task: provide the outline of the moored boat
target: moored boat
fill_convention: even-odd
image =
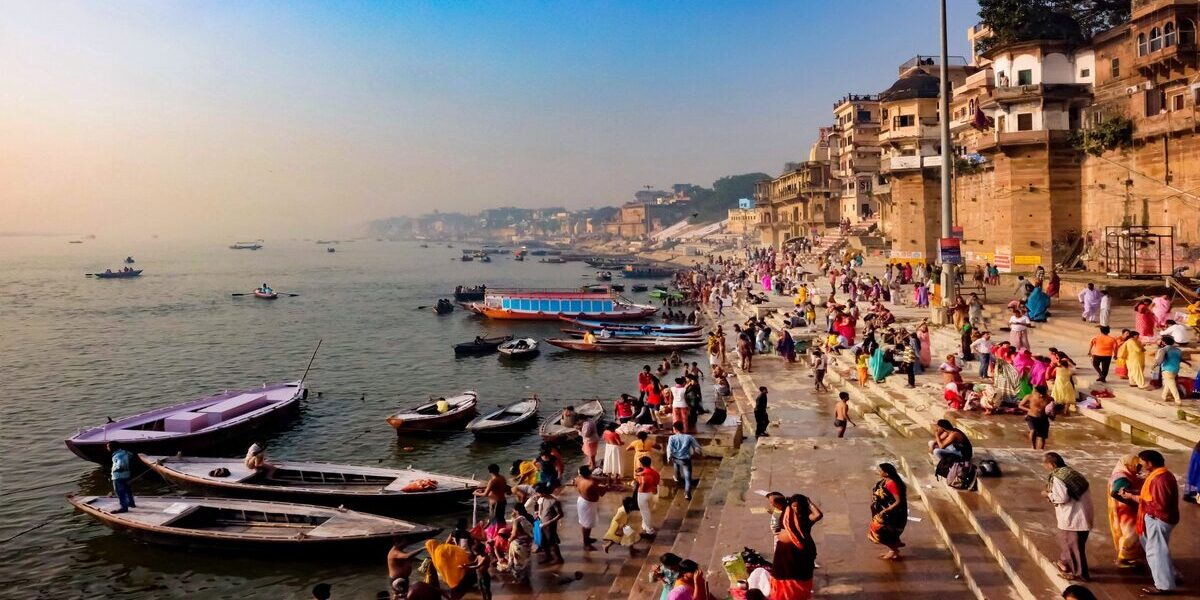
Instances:
[[[138,277],[143,273],[143,269],[134,269],[126,267],[126,268],[120,270],[114,271],[110,269],[106,269],[105,271],[92,274],[99,279],[131,278]]]
[[[460,302],[471,301],[479,301],[484,299],[486,290],[486,285],[479,285],[468,288],[460,285],[454,289],[454,296],[455,300]]]
[[[562,424],[562,414],[561,410],[543,420],[539,426],[539,434],[545,441],[561,441],[579,438],[579,428],[584,421],[591,420],[598,423],[603,419],[604,413],[603,404],[598,400],[591,400],[575,407],[576,423],[571,426]]]
[[[659,338],[646,340],[628,339],[599,339],[594,342],[585,341],[581,339],[550,338],[545,340],[546,343],[569,350],[604,353],[661,353],[696,348],[706,344],[705,339],[697,339],[678,340]]]
[[[271,551],[303,551],[320,552],[325,559],[347,551],[383,551],[397,539],[406,544],[432,537],[438,533],[439,529],[387,517],[341,509],[289,503],[203,497],[155,496],[137,496],[137,507],[122,513],[115,512],[121,507],[117,498],[97,496],[67,496],[68,501],[77,509],[115,530],[149,542],[190,548]]]
[[[504,343],[513,340],[513,336],[500,336],[488,338],[477,337],[474,341],[454,345],[455,354],[486,354],[497,351],[498,347]]]
[[[477,395],[474,391],[466,391],[461,394],[448,398],[431,398],[431,401],[409,409],[403,410],[388,417],[387,422],[399,433],[447,429],[467,422],[476,415]]]
[[[647,291],[648,287],[644,284],[634,284],[630,287],[632,292],[643,292]]]
[[[681,333],[696,332],[703,327],[699,325],[646,323],[645,324],[608,322],[580,319],[564,318],[563,320],[574,324],[581,328],[594,329],[606,328],[614,330],[660,331],[664,332]]]
[[[686,341],[701,339],[703,335],[699,332],[672,332],[625,330],[615,330],[609,329],[606,334],[602,334],[603,330],[568,328],[561,328],[560,331],[574,338],[582,338],[589,332],[601,340],[608,338],[643,340],[656,340],[661,339],[665,340]]]
[[[497,349],[501,357],[517,359],[518,358],[530,358],[539,353],[538,342],[533,338],[517,338],[500,344]]]
[[[80,458],[103,464],[109,463],[110,454],[106,448],[108,442],[117,441],[129,452],[168,455],[177,453],[194,454],[206,449],[244,441],[248,434],[260,428],[296,416],[300,402],[307,394],[302,380],[224,393],[116,419],[102,425],[83,430],[64,441],[68,448]]]
[[[595,278],[600,281],[612,281],[612,273],[608,271],[602,271],[596,273]]]
[[[296,461],[270,461],[268,468],[249,470],[241,459],[178,456],[159,456],[140,454],[139,458],[152,470],[168,481],[185,489],[230,496],[333,506],[344,505],[352,509],[377,511],[468,499],[481,482],[468,478],[416,470]]]
[[[674,276],[676,269],[663,267],[658,267],[643,265],[632,265],[625,265],[621,275],[626,278],[660,279]]]
[[[262,244],[255,242],[238,242],[228,247],[231,249],[240,250],[257,250],[263,247]]]
[[[490,318],[516,320],[552,320],[562,318],[582,318],[620,320],[644,318],[657,312],[658,308],[653,306],[633,304],[608,292],[565,290],[488,289],[483,302],[474,302],[471,309]]]
[[[540,402],[537,395],[502,407],[490,413],[477,417],[466,426],[467,430],[477,435],[495,433],[508,432],[532,424],[536,417]]]
[[[543,258],[538,261],[542,263],[555,264],[563,264],[568,262],[558,256],[550,256],[552,257]]]

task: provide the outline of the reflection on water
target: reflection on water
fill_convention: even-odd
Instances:
[[[540,355],[528,361],[501,360],[495,355],[455,358],[451,346],[479,335],[558,336],[561,323],[494,322],[459,310],[440,318],[427,308],[461,284],[575,288],[590,281],[593,270],[580,263],[557,265],[497,258],[492,263],[456,262],[459,249],[420,248],[414,243],[362,241],[341,245],[335,255],[312,243],[273,241],[257,252],[227,250],[227,244],[177,244],[150,239],[121,243],[101,239],[74,246],[59,238],[0,238],[7,273],[0,283],[5,394],[0,395],[0,438],[6,459],[0,463],[0,540],[42,522],[48,524],[0,547],[0,578],[27,591],[24,596],[135,598],[193,595],[206,598],[306,598],[309,587],[319,581],[333,581],[338,597],[367,597],[383,587],[383,560],[334,564],[258,555],[195,553],[138,543],[72,511],[63,494],[108,494],[110,487],[104,469],[74,457],[61,442],[79,429],[116,417],[229,389],[299,377],[318,338],[325,340],[307,381],[312,392],[297,420],[263,437],[272,457],[425,469],[481,477],[487,465],[531,457],[539,441],[535,428],[483,440],[461,431],[398,438],[384,418],[431,396],[473,389],[480,394],[480,411],[538,393],[543,417],[576,398],[611,397],[634,390],[636,369],[663,357],[579,355],[544,345]],[[139,279],[98,281],[82,275],[112,266],[131,253],[146,273]],[[280,291],[301,294],[272,301],[229,297],[265,282]],[[178,493],[151,472],[133,483],[137,495]],[[413,520],[445,527],[456,513],[417,516]],[[240,456],[244,448],[229,448],[225,455]]]

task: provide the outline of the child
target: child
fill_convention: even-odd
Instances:
[[[476,542],[472,549],[473,562],[463,565],[465,568],[469,568],[475,571],[480,592],[483,600],[491,600],[492,596],[490,587],[491,579],[490,571],[491,559],[486,546],[483,542]]]
[[[869,361],[869,357],[865,351],[861,347],[855,351],[855,361],[857,372],[858,380],[860,387],[866,387],[869,377],[869,371],[868,367]]]
[[[857,426],[850,417],[848,404],[849,396],[848,392],[840,392],[835,407],[835,415],[834,424],[838,433],[837,437],[842,438],[846,432],[847,424]]]
[[[822,391],[828,391],[828,387],[824,384],[824,380],[828,367],[828,360],[826,355],[819,349],[814,349],[811,361],[812,368],[814,369],[815,381],[815,390],[819,392]]]

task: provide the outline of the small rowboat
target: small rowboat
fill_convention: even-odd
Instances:
[[[439,299],[433,309],[434,312],[439,315],[443,315],[450,314],[454,309],[454,304],[447,299]]]
[[[112,528],[149,542],[188,548],[254,550],[260,552],[293,551],[321,553],[324,558],[347,552],[378,552],[386,550],[396,537],[405,544],[436,536],[439,529],[391,518],[342,509],[290,503],[201,497],[141,496],[136,498],[137,506],[124,513],[114,512],[120,507],[117,497],[67,496],[68,501],[76,508]]]
[[[106,465],[112,455],[105,449],[109,441],[119,441],[126,450],[151,454],[197,453],[205,449],[237,443],[242,444],[250,433],[265,426],[291,418],[298,414],[299,402],[308,395],[302,380],[229,392],[112,420],[105,424],[84,430],[65,441],[68,448],[80,458]]]
[[[411,409],[399,412],[387,418],[388,424],[395,428],[398,434],[409,432],[448,429],[469,421],[476,415],[477,395],[474,391],[466,391],[459,395],[449,398],[431,398],[431,401]],[[445,410],[439,410],[439,404],[445,402]]]
[[[579,438],[579,426],[585,421],[590,420],[598,422],[603,419],[604,411],[602,403],[598,400],[593,400],[576,407],[577,421],[573,427],[564,426],[561,422],[563,413],[559,411],[543,420],[539,427],[539,434],[545,441],[561,441]]]
[[[701,329],[702,325],[670,324],[641,324],[608,322],[568,318],[561,319],[575,324],[581,328],[597,330],[606,327],[611,330],[626,330],[649,331],[679,333],[697,332]]]
[[[278,298],[278,293],[273,290],[266,291],[262,288],[256,288],[253,293],[254,297],[260,299],[273,300]]]
[[[692,349],[705,345],[706,341],[702,339],[689,339],[685,340],[663,339],[642,340],[630,339],[616,339],[598,340],[592,344],[581,339],[551,338],[544,340],[549,344],[570,350],[605,353],[667,353],[671,351]]]
[[[515,359],[524,358],[531,358],[539,353],[538,342],[533,338],[520,338],[501,343],[497,348],[502,358],[511,358]]]
[[[656,299],[684,300],[685,298],[684,293],[677,291],[655,289],[648,293],[649,297]]]
[[[476,418],[467,425],[466,429],[476,435],[495,433],[508,432],[530,424],[534,421],[541,401],[535,396],[505,406],[493,412]]]
[[[648,287],[644,284],[634,284],[630,287],[632,292],[643,292],[647,291]]]
[[[256,470],[248,469],[240,459],[192,457],[171,457],[140,454],[139,458],[152,470],[171,483],[190,490],[221,495],[278,501],[299,502],[330,506],[344,505],[351,508],[376,512],[467,499],[482,483],[472,479],[417,470],[306,462],[270,461],[270,468]]]
[[[454,349],[456,354],[485,354],[495,352],[501,344],[513,340],[513,335],[488,338],[478,338],[474,341],[465,343],[455,344]]]

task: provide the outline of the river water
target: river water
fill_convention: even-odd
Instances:
[[[542,416],[571,399],[614,396],[635,391],[634,376],[640,365],[663,357],[587,355],[546,347],[534,361],[511,363],[489,356],[456,359],[450,345],[482,335],[529,335],[540,339],[557,334],[560,324],[492,321],[460,311],[439,318],[428,307],[459,284],[574,288],[594,281],[594,271],[582,263],[549,264],[498,257],[493,263],[458,262],[459,247],[365,240],[338,244],[336,254],[310,241],[270,242],[259,251],[234,251],[221,244],[178,243],[148,238],[140,241],[90,240],[75,245],[60,237],[0,238],[5,273],[0,282],[0,380],[4,386],[0,424],[0,540],[37,525],[42,526],[0,546],[0,596],[75,598],[88,597],[306,598],[312,584],[328,580],[340,597],[372,597],[384,582],[383,558],[363,563],[195,553],[137,543],[72,510],[64,494],[109,494],[110,487],[102,468],[73,456],[61,442],[84,426],[228,389],[299,378],[318,339],[324,341],[306,382],[311,392],[300,418],[266,439],[271,457],[419,468],[462,475],[483,475],[486,465],[531,457],[539,441],[535,430],[489,444],[462,433],[400,441],[384,420],[391,412],[433,396],[477,389],[482,410],[537,393],[543,399]],[[129,254],[146,273],[132,280],[96,280],[83,274],[116,267]],[[263,283],[300,296],[271,302],[229,296]],[[169,494],[175,491],[152,474],[135,481],[135,494]],[[454,515],[413,516],[413,520],[443,524]],[[643,293],[626,295],[647,302]]]

